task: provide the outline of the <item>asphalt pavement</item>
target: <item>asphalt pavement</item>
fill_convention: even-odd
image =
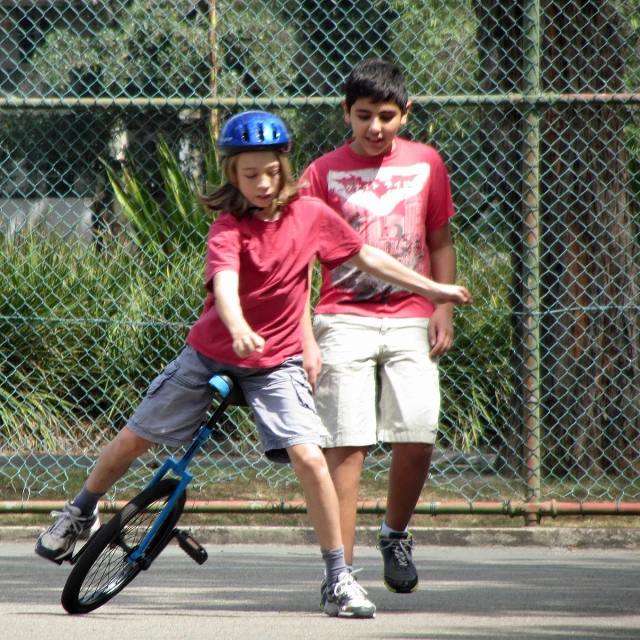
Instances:
[[[70,567],[56,565],[34,556],[32,539],[28,542],[0,541],[0,636],[4,640],[76,640],[173,639],[177,640],[224,639],[254,640],[313,639],[460,640],[464,639],[525,640],[580,638],[604,640],[640,638],[640,554],[630,549],[572,549],[536,546],[418,546],[413,554],[422,580],[415,594],[403,595],[389,593],[382,584],[380,554],[373,546],[357,547],[358,578],[379,609],[375,620],[330,619],[318,610],[319,588],[324,571],[317,547],[309,545],[207,545],[209,560],[199,567],[176,546],[170,546],[152,566],[103,608],[83,616],[68,616],[60,606],[60,594]]]

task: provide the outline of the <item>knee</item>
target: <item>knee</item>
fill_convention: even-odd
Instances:
[[[331,470],[352,470],[356,473],[360,474],[367,454],[368,447],[338,447],[324,450],[324,455]]]
[[[394,443],[392,446],[392,464],[393,462],[397,465],[430,464],[434,447],[434,444],[420,443]]]
[[[328,474],[328,468],[327,463],[320,447],[313,445],[296,445],[288,449],[291,460],[295,470],[298,475],[302,474],[307,475],[319,475]]]
[[[117,452],[118,456],[125,460],[133,460],[147,451],[153,442],[142,438],[125,426],[117,435],[112,442],[113,447]]]

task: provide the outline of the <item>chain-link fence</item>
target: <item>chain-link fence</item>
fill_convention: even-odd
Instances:
[[[355,61],[375,55],[398,61],[406,71],[413,104],[403,135],[436,146],[448,163],[457,211],[453,222],[460,281],[474,293],[475,307],[455,312],[456,344],[441,364],[443,400],[441,427],[430,485],[439,498],[477,503],[489,501],[631,502],[640,496],[639,218],[636,203],[640,141],[636,115],[640,96],[640,0],[484,0],[306,0],[238,1],[220,0],[0,0],[2,62],[0,68],[0,273],[0,485],[21,491],[25,500],[46,491],[62,491],[72,471],[90,465],[100,448],[127,421],[153,376],[178,353],[203,301],[204,239],[208,223],[192,197],[193,189],[219,180],[211,140],[222,120],[237,110],[257,106],[279,112],[295,134],[294,165],[300,173],[309,161],[342,143],[349,134],[339,108],[344,79]],[[208,483],[257,474],[275,484],[294,480],[290,469],[265,463],[248,413],[237,408],[198,467],[198,480]],[[385,474],[389,452],[381,445],[368,457],[368,469]],[[142,466],[127,481],[140,486],[148,475]]]

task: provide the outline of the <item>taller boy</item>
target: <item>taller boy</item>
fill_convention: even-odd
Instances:
[[[429,471],[437,431],[440,399],[437,359],[451,348],[453,337],[453,304],[438,305],[396,286],[387,284],[347,264],[332,270],[323,268],[320,298],[312,325],[321,353],[322,367],[316,382],[316,407],[330,437],[322,444],[339,499],[342,536],[347,564],[352,564],[360,477],[368,447],[379,441],[392,443],[392,461],[389,479],[386,516],[377,539],[384,561],[384,583],[391,592],[408,593],[418,588],[418,574],[412,559],[413,540],[407,528]],[[456,276],[456,260],[448,223],[454,212],[448,175],[441,157],[433,147],[396,137],[401,126],[405,124],[411,104],[402,71],[392,63],[379,59],[367,59],[355,66],[347,80],[343,106],[346,122],[352,126],[353,140],[313,162],[300,181],[308,193],[325,201],[360,233],[365,242],[383,250],[417,272],[442,283],[453,284]],[[309,327],[305,339],[305,352],[309,371],[312,384],[321,362]]]

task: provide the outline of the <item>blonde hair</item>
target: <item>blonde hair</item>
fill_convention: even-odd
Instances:
[[[210,214],[221,209],[239,218],[245,215],[255,208],[242,194],[237,186],[237,159],[240,154],[235,154],[222,160],[222,172],[226,180],[225,184],[218,187],[208,194],[198,194],[199,201]],[[280,167],[280,188],[274,202],[276,211],[281,211],[289,204],[299,197],[299,192],[297,184],[293,176],[289,161],[285,154],[278,152],[274,152],[277,157]]]

